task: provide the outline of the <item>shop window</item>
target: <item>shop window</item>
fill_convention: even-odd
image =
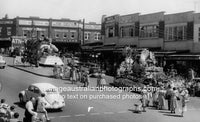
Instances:
[[[95,40],[100,40],[101,38],[101,34],[99,33],[95,33]]]
[[[10,36],[11,34],[11,27],[7,27],[7,35]]]

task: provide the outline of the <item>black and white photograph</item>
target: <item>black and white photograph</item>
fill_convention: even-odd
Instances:
[[[0,0],[0,122],[200,122],[200,0]]]

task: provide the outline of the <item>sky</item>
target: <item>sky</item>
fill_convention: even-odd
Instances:
[[[0,0],[0,18],[4,17],[7,14],[9,18],[14,18],[18,16],[21,17],[25,17],[36,16],[42,18],[51,18],[55,19],[68,18],[74,20],[80,20],[85,19],[86,22],[92,22],[101,23],[101,19],[102,15],[106,15],[109,16],[117,14],[124,15],[129,14],[140,13],[141,15],[163,11],[167,14],[177,13],[182,12],[191,11],[200,12],[200,0]]]

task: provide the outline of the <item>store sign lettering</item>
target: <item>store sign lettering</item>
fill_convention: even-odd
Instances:
[[[70,40],[55,40],[57,41],[70,43],[78,43],[78,40],[74,40],[72,39]]]
[[[32,21],[30,20],[19,20],[19,25],[32,25]]]
[[[79,24],[76,22],[62,22],[54,21],[53,23],[52,21],[52,26],[63,27],[79,27]]]
[[[13,21],[0,21],[0,24],[13,24]]]
[[[34,26],[35,25],[42,26],[49,26],[49,22],[47,21],[33,21]]]

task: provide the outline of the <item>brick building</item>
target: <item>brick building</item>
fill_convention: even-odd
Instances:
[[[18,36],[18,40],[26,38],[27,39],[36,38],[47,37],[52,39],[52,43],[56,45],[59,49],[60,51],[65,52],[69,51],[72,52],[80,51],[81,49],[81,45],[84,43],[95,42],[93,41],[101,40],[101,26],[100,24],[92,23],[82,23],[84,22],[80,20],[60,19],[48,19],[36,17],[17,17],[13,19],[6,19],[8,18],[0,19],[0,41],[2,48],[9,47],[13,45],[11,42],[20,43],[21,45],[21,41],[12,40],[12,37],[16,38]]]
[[[152,14],[141,15],[138,13],[126,15],[115,15],[107,17],[104,14],[102,17],[102,28],[103,46],[96,51],[100,51],[104,57],[105,65],[106,63],[109,67],[113,67],[116,62],[115,59],[121,59],[121,53],[119,53],[123,48],[128,45],[136,49],[140,50],[144,48],[148,48],[150,50],[154,52],[158,62],[158,65],[163,66],[172,64],[176,64],[179,68],[184,66],[188,67],[195,67],[199,70],[200,58],[200,14],[192,11],[179,13],[171,14],[166,14],[163,12],[152,13]],[[112,56],[106,55],[108,54],[112,54]],[[190,63],[191,65],[187,65]],[[111,73],[113,72],[111,69]]]

